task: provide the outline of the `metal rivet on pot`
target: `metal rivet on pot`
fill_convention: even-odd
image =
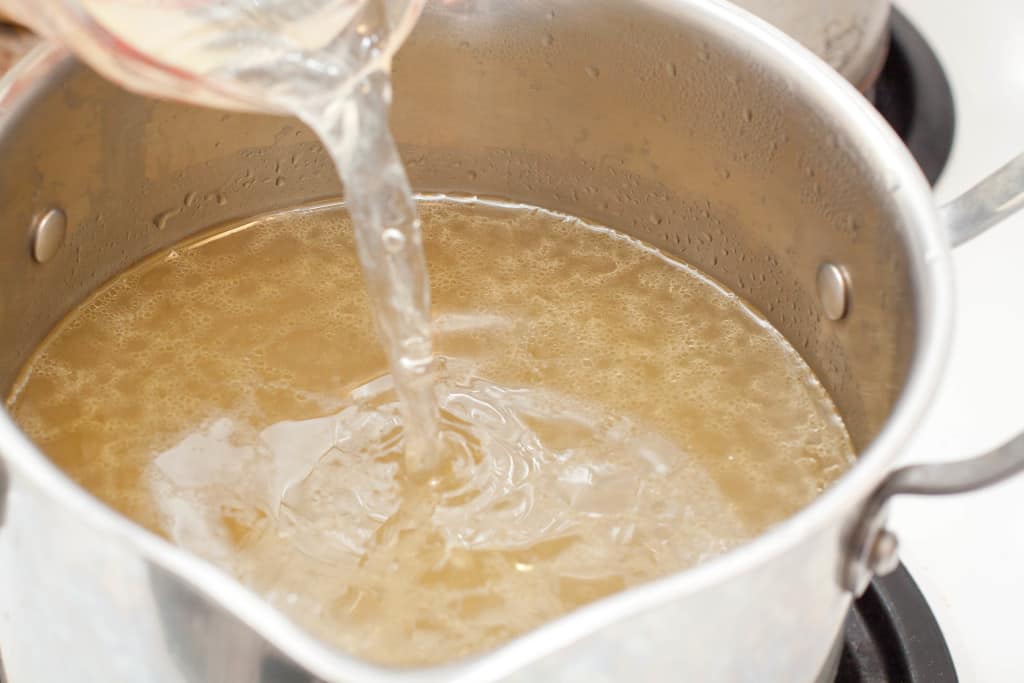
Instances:
[[[886,529],[881,529],[875,539],[868,560],[870,570],[877,575],[886,575],[895,570],[899,563],[899,545],[898,538],[890,531]]]
[[[833,321],[837,321],[843,318],[847,313],[849,297],[849,281],[843,268],[831,263],[824,263],[819,268],[817,274],[817,290],[822,309],[827,318]]]
[[[45,263],[54,257],[63,243],[67,232],[67,216],[60,208],[51,208],[38,215],[33,225],[31,249],[33,258],[40,263]]]

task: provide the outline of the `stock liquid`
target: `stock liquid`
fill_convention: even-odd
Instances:
[[[406,464],[404,423],[386,356],[378,340],[348,215],[335,205],[288,212],[219,230],[155,256],[115,279],[66,318],[28,362],[7,404],[18,422],[64,471],[101,500],[144,526],[225,569],[311,632],[361,658],[392,665],[431,665],[483,651],[597,598],[696,564],[750,538],[807,504],[852,463],[853,448],[831,402],[802,359],[770,325],[740,299],[687,266],[624,236],[541,210],[433,197],[419,202],[432,287],[436,382],[430,387],[439,423],[438,465],[426,475]]]

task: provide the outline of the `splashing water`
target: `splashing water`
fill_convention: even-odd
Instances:
[[[850,464],[853,449],[822,387],[784,339],[739,300],[689,269],[610,231],[526,207],[420,199],[425,247],[431,260],[441,428],[440,465],[427,476],[411,476],[403,462],[403,423],[392,376],[386,373],[359,270],[354,227],[337,207],[286,211],[177,245],[122,275],[70,315],[26,367],[8,404],[15,418],[61,469],[115,509],[229,572],[311,632],[359,657],[396,666],[436,663],[483,651],[594,599],[716,556],[803,506]]]

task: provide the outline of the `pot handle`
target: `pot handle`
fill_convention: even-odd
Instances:
[[[997,483],[1024,470],[1024,432],[988,453],[969,459],[950,463],[911,465],[896,470],[889,474],[868,499],[859,518],[846,537],[849,556],[842,579],[845,588],[860,597],[874,576],[887,574],[898,565],[898,543],[896,538],[885,526],[887,504],[895,495],[945,495],[968,492]],[[949,203],[939,209],[940,218],[948,227],[954,246],[965,243],[1024,207],[1024,154],[1022,154]]]
[[[954,246],[958,246],[972,239],[1017,211],[1024,208],[1024,153],[1011,161],[960,196],[939,209],[940,218],[948,226]]]

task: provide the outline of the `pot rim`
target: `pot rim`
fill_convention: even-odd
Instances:
[[[5,408],[0,411],[0,447],[3,463],[16,475],[67,507],[68,511],[134,549],[146,560],[181,577],[214,602],[222,604],[247,625],[315,675],[328,680],[355,678],[370,681],[395,681],[417,672],[434,674],[452,681],[475,681],[506,674],[535,659],[578,640],[609,623],[667,601],[731,579],[782,554],[826,526],[852,523],[865,500],[882,480],[930,406],[947,358],[953,323],[953,294],[950,240],[939,219],[929,185],[911,155],[885,121],[848,82],[793,39],[745,11],[725,4],[700,0],[640,0],[664,12],[710,32],[726,35],[732,44],[741,45],[751,59],[784,76],[791,87],[811,99],[854,139],[858,150],[878,173],[903,221],[899,227],[908,249],[919,315],[912,360],[904,388],[880,432],[843,476],[802,510],[739,547],[692,568],[612,595],[539,627],[487,653],[439,667],[399,670],[368,664],[330,646],[295,626],[288,618],[225,573],[117,514],[66,477],[21,431]],[[29,111],[33,102],[76,64],[74,59],[60,46],[45,43],[34,50],[0,80],[0,136],[7,134],[13,122]],[[834,580],[841,589],[839,566]],[[12,491],[20,485],[12,476]]]

